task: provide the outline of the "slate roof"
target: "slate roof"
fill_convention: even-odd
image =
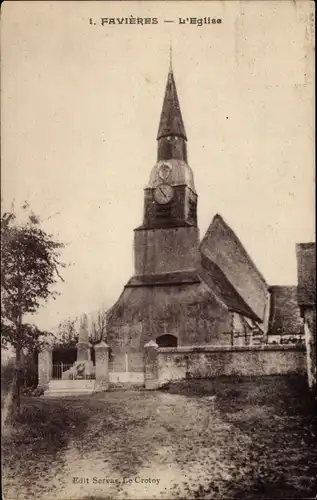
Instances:
[[[304,328],[300,313],[300,309],[297,300],[297,286],[272,286],[270,289],[270,314],[269,319],[268,334],[304,334]]]
[[[200,274],[203,280],[215,294],[227,306],[229,310],[239,313],[256,321],[261,321],[258,317],[245,302],[217,265],[203,255],[201,257],[201,265]]]
[[[213,219],[200,245],[200,253],[206,263],[206,258],[210,263],[216,264],[236,292],[244,302],[249,311],[252,311],[252,316],[264,321],[267,308],[268,296],[268,286],[264,278],[257,268],[233,230],[227,225],[221,216],[218,213]]]
[[[170,68],[167,81],[164,100],[162,109],[161,114],[157,139],[167,136],[177,136],[182,137],[187,140],[185,129],[180,108],[176,86],[172,69]]]
[[[296,245],[297,264],[298,272],[298,302],[300,306],[316,306],[316,252],[315,243],[302,243]]]

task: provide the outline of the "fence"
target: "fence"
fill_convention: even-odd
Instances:
[[[61,380],[62,378],[62,374],[66,371],[70,369],[74,365],[70,364],[64,364],[62,361],[61,363],[52,365],[52,379],[55,380]]]
[[[230,339],[229,343],[231,346],[254,345],[261,345],[265,343],[264,334],[261,332],[256,331],[244,332],[240,332],[236,331],[238,332],[232,332],[228,333],[228,338]]]
[[[74,367],[74,364],[64,364],[62,361],[61,363],[52,365],[52,377],[50,377],[54,380],[62,380],[63,378],[63,373],[64,373]],[[73,372],[69,373],[67,379],[71,380],[74,379],[95,379],[95,375],[93,371],[93,373],[85,373],[84,371],[83,375],[78,373],[75,373],[75,371],[71,371]]]
[[[288,335],[284,334],[274,335],[271,334],[269,337],[269,341],[271,344],[292,345],[304,345],[305,343],[305,339],[303,335]]]

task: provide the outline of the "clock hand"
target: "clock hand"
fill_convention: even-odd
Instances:
[[[160,190],[162,194],[163,194],[166,199],[167,199],[167,197],[165,193],[162,189],[161,187]]]

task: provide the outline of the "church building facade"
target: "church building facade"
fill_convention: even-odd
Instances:
[[[149,175],[149,182],[144,191],[144,212],[142,224],[134,230],[134,274],[125,286],[121,296],[109,311],[107,318],[107,342],[111,349],[111,369],[116,373],[143,373],[144,344],[154,340],[160,347],[246,344],[254,334],[263,338],[267,328],[269,300],[269,291],[267,283],[252,261],[240,241],[219,214],[215,216],[204,238],[200,240],[197,218],[197,205],[198,195],[195,188],[193,169],[189,166],[187,152],[187,139],[172,68],[169,69],[157,139],[157,160]]]

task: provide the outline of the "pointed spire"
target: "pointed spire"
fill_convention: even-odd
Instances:
[[[173,72],[172,67],[172,43],[170,39],[170,45],[169,60],[169,73],[172,73]]]
[[[177,136],[187,140],[185,129],[180,108],[172,66],[172,46],[170,43],[170,59],[169,70],[161,115],[157,139],[168,136]]]

